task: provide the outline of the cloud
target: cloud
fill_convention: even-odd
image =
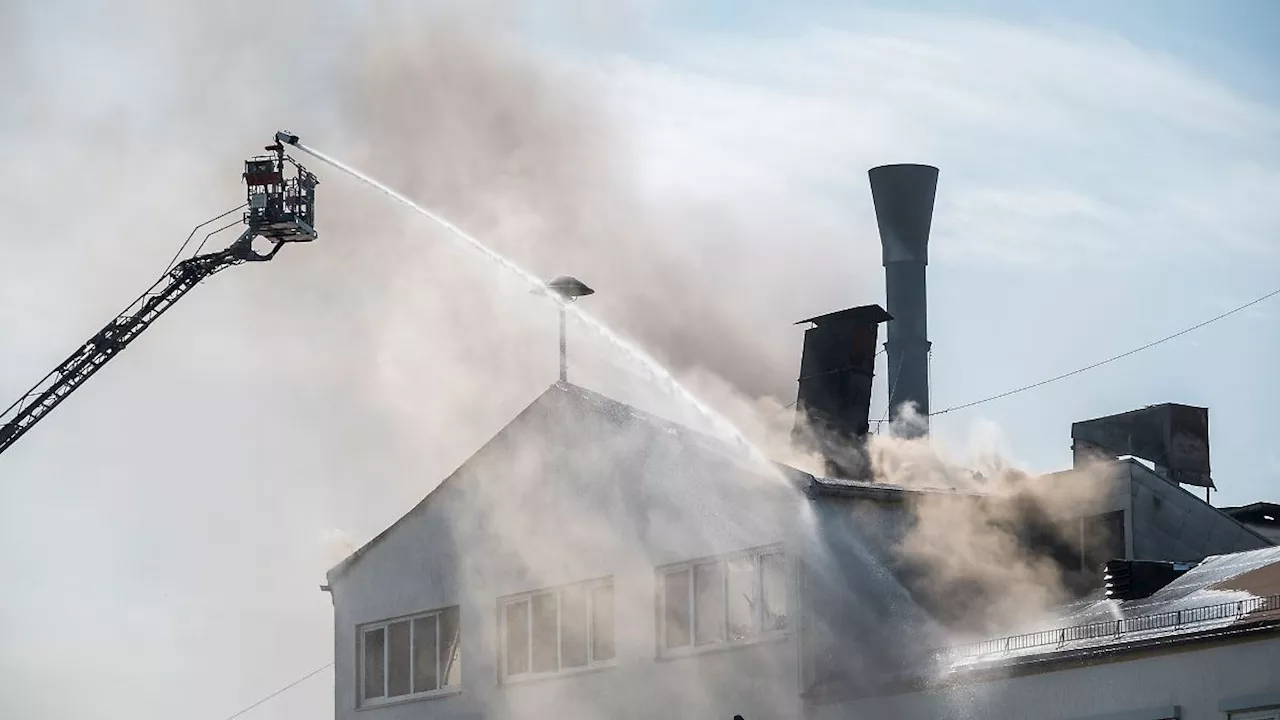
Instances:
[[[939,257],[1076,267],[1124,250],[1165,255],[1204,252],[1206,248],[1249,254],[1275,252],[1266,238],[1279,192],[1274,160],[1280,153],[1280,113],[1176,61],[1102,32],[1076,27],[1037,29],[960,16],[867,13],[840,27],[813,27],[787,35],[698,37],[679,47],[669,62],[618,62],[610,84],[647,153],[653,184],[692,193],[734,196],[760,213],[779,205],[796,217],[840,218],[849,243],[871,241],[863,170],[883,162],[923,161],[943,167],[933,246]]]

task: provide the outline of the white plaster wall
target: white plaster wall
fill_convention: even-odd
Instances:
[[[655,568],[632,555],[596,557],[597,566],[584,576],[614,576],[616,667],[550,679],[502,684],[498,683],[497,630],[497,597],[533,589],[516,574],[495,577],[485,570],[470,577],[473,584],[455,582],[459,567],[450,535],[447,503],[443,503],[400,526],[335,585],[336,717],[345,720],[400,720],[430,718],[720,717],[726,719],[752,708],[776,718],[798,718],[800,710],[797,642],[793,633],[780,640],[677,659],[657,659]],[[362,709],[356,709],[356,627],[361,624],[449,605],[461,602],[462,690],[458,695]],[[585,579],[576,576],[539,579],[551,585]],[[788,592],[794,597],[794,581]]]
[[[330,579],[335,607],[336,717],[342,720],[407,720],[411,718],[582,718],[733,717],[799,718],[801,712],[796,624],[796,547],[802,540],[805,499],[776,479],[752,479],[719,458],[689,463],[677,447],[659,444],[629,456],[604,446],[629,439],[589,437],[591,428],[573,429],[588,436],[564,443],[603,450],[561,453],[521,443],[484,449],[464,472],[434,494],[420,512],[414,513],[368,549],[347,571]],[[656,566],[781,542],[789,561],[788,606],[792,631],[781,639],[675,659],[657,659]],[[498,681],[498,600],[501,596],[606,576],[614,577],[616,666],[572,675],[505,684]],[[457,695],[357,708],[356,629],[359,625],[457,604],[461,611],[461,690]],[[620,466],[619,455],[632,460]]]

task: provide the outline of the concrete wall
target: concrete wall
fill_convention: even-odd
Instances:
[[[872,686],[906,667],[923,662],[925,650],[940,645],[944,636],[898,576],[904,569],[893,564],[891,548],[900,541],[910,524],[911,510],[905,503],[873,501],[864,499],[823,497],[812,505],[814,531],[811,542],[802,543],[801,598],[801,642],[802,684],[805,689],[831,683]]]
[[[559,578],[548,575],[530,584],[514,572],[504,579],[481,571],[470,581],[456,582],[458,566],[449,539],[447,511],[442,504],[398,529],[350,573],[335,590],[336,717],[342,720],[403,720],[426,718],[638,718],[699,716],[729,718],[749,707],[767,711],[770,717],[798,718],[797,636],[790,634],[778,641],[669,660],[657,659],[654,567],[623,556],[599,555],[592,570]],[[497,599],[501,596],[585,578],[578,575],[594,577],[613,575],[616,604],[616,666],[561,677],[505,684],[499,682]],[[357,710],[356,629],[360,624],[454,604],[461,603],[462,669],[461,691],[454,695]]]
[[[357,627],[363,624],[458,604],[461,595],[459,559],[449,518],[456,501],[449,493],[443,493],[403,526],[388,534],[372,551],[332,585],[335,625],[335,702],[337,718],[352,718],[357,704],[358,671],[357,663]],[[480,616],[476,608],[467,608],[459,615],[464,646],[462,665],[464,688],[469,674],[479,670],[465,646],[479,628]],[[369,718],[400,718],[423,717],[408,704],[369,711]],[[465,697],[457,696],[432,700],[448,717],[465,717]]]
[[[1183,487],[1165,480],[1135,460],[1127,459],[1109,463],[1103,492],[1092,512],[1099,513],[1118,511],[1124,512],[1126,558],[1143,560],[1199,561],[1208,556],[1270,547],[1274,542],[1233,519]],[[1061,483],[1073,482],[1078,471],[1068,470],[1046,475],[1043,481]]]
[[[824,683],[873,684],[914,660],[907,651],[937,646],[931,626],[884,559],[909,522],[906,506],[854,498],[804,497],[792,482],[681,429],[649,422],[626,407],[555,387],[474,456],[458,473],[330,580],[335,608],[336,717],[345,720],[407,720],[411,718],[556,718],[701,717],[796,718],[802,714],[801,690]],[[788,560],[788,633],[768,642],[671,659],[659,658],[656,567],[770,544],[781,544]],[[508,684],[499,677],[498,599],[503,596],[603,577],[614,578],[616,661],[610,668]],[[362,625],[456,605],[460,607],[462,688],[451,695],[360,708],[357,696],[357,629]],[[1179,487],[1152,486],[1134,463],[1116,463],[1116,489],[1104,504],[1135,517],[1127,543],[1134,553],[1157,551],[1144,544],[1151,531],[1171,532],[1176,509],[1178,532],[1193,538],[1194,523],[1208,510],[1208,546],[1249,544],[1248,532],[1210,507],[1188,505]],[[823,717],[900,717],[876,702],[903,702],[907,711],[922,712],[938,700],[922,697],[874,701],[865,715],[819,715]],[[1075,681],[1027,692],[1051,703]],[[947,703],[974,703],[972,694],[947,695]],[[1146,508],[1163,497],[1164,515]]]
[[[798,634],[790,631],[778,639],[674,659],[658,659],[656,598],[658,566],[779,542],[787,554],[789,627],[796,627],[798,546],[804,542],[807,499],[778,476],[745,471],[737,459],[702,450],[688,439],[605,414],[574,425],[563,425],[552,402],[495,439],[462,470],[331,581],[335,609],[336,717],[343,720],[407,720],[411,718],[574,718],[733,717],[799,718]],[[505,683],[499,679],[498,600],[502,596],[607,576],[614,579],[616,665],[547,679]],[[460,605],[462,690],[454,695],[357,708],[357,629],[360,625],[452,605]]]
[[[1182,487],[1163,479],[1138,463],[1130,461],[1125,464],[1129,471],[1132,514],[1133,558],[1145,560],[1199,561],[1208,556],[1270,547],[1271,542],[1247,528]]]
[[[944,718],[959,720],[1090,720],[1114,715],[1135,720],[1158,720],[1169,716],[1157,709],[1177,707],[1183,720],[1223,720],[1229,716],[1222,708],[1241,708],[1265,702],[1280,707],[1280,637],[1261,640],[1238,642],[1193,651],[1173,652],[1131,660],[978,683],[942,690],[808,707],[809,720],[857,720],[877,718],[900,720],[936,720]]]

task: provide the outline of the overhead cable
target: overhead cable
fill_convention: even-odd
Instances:
[[[307,680],[325,670],[333,667],[334,663],[331,662],[319,668],[286,685],[239,711],[227,717],[226,720],[233,720],[242,716],[272,699]]]
[[[930,413],[934,416],[969,408],[1017,394],[1065,379],[1102,366],[1146,350],[1197,330],[1265,301],[1280,294],[1280,288],[1207,320],[1128,351],[1062,374],[991,396],[977,400],[953,406]]]

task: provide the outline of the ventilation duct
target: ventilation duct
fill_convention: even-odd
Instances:
[[[796,324],[812,323],[812,327],[805,332],[797,399],[796,422],[793,431],[793,442],[806,451],[818,453],[824,458],[827,476],[853,478],[864,473],[861,446],[869,427],[868,418],[879,324],[892,318],[880,305],[866,305],[803,320]]]
[[[1146,598],[1168,585],[1194,567],[1195,563],[1183,563],[1129,560],[1112,560],[1105,563],[1104,574],[1105,593],[1108,599],[1123,601]]]

